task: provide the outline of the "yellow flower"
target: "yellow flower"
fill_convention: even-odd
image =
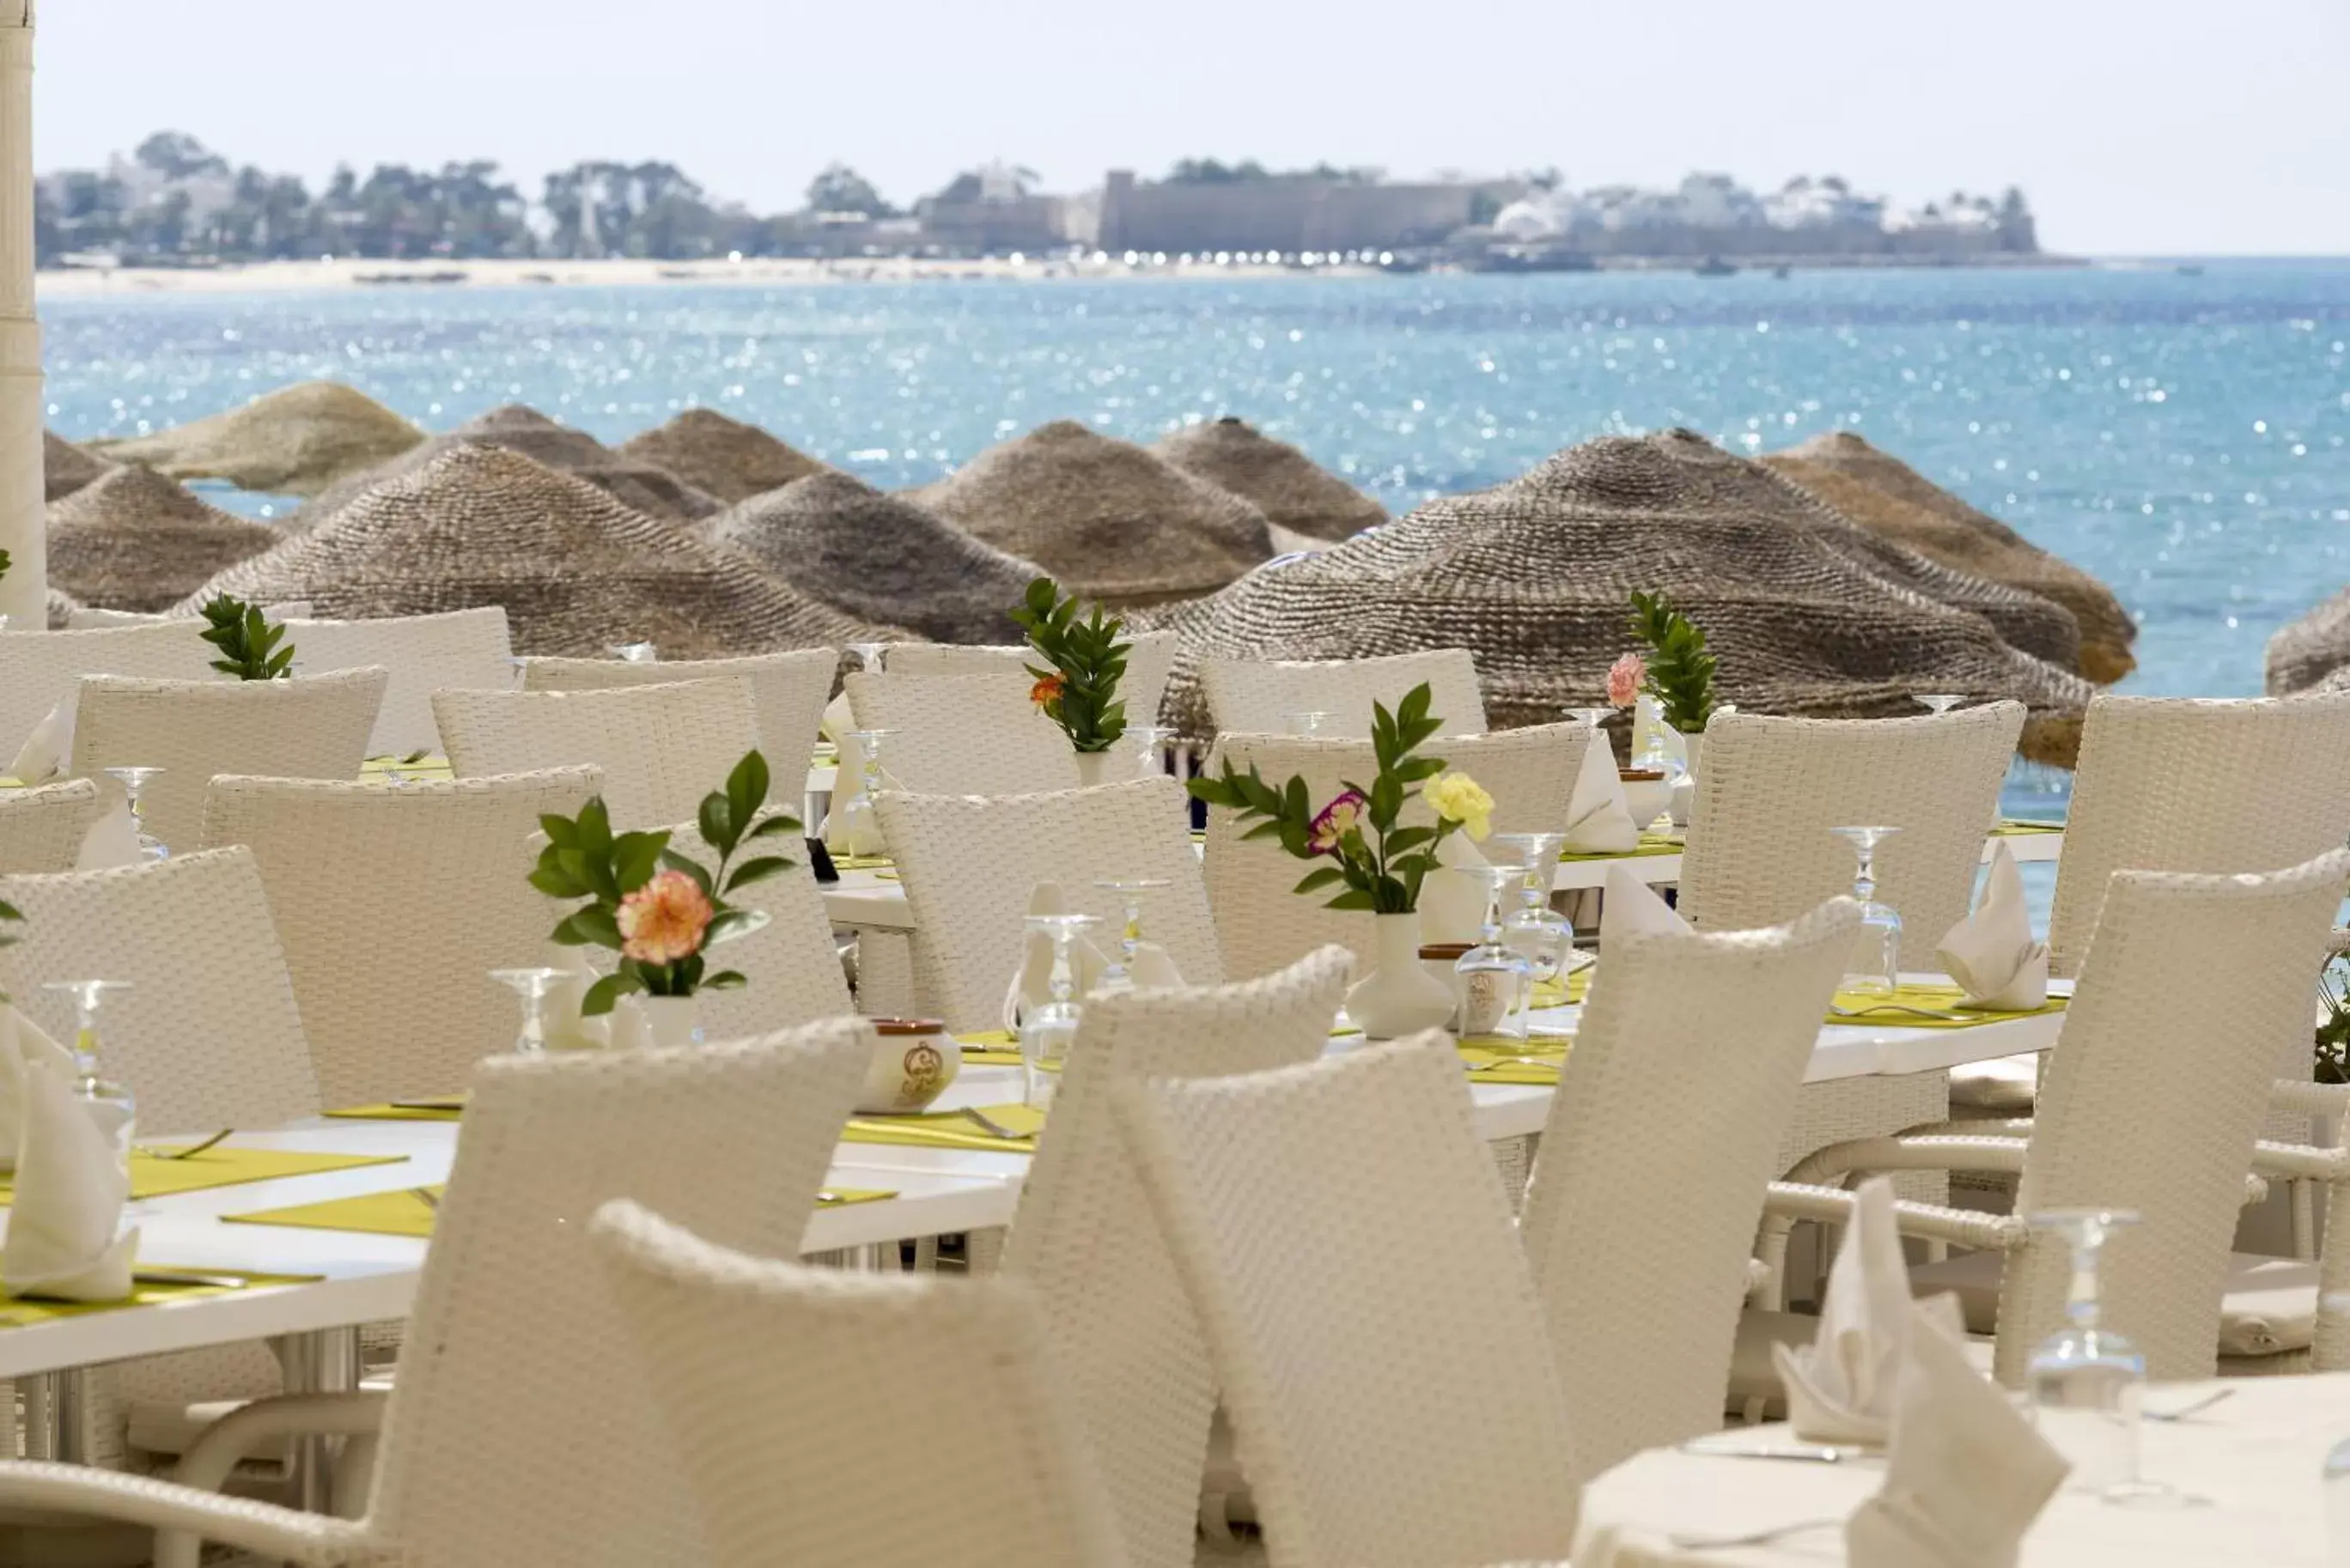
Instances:
[[[1491,831],[1491,815],[1494,803],[1490,794],[1469,775],[1455,771],[1441,775],[1423,788],[1423,795],[1440,818],[1461,824],[1471,839],[1482,841]]]

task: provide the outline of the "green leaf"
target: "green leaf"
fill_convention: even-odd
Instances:
[[[668,868],[682,873],[693,880],[706,898],[715,896],[711,873],[698,862],[673,849],[665,847],[660,853],[660,863]]]
[[[583,1016],[597,1016],[610,1013],[619,995],[642,992],[647,989],[640,978],[630,970],[624,970],[601,978],[588,988],[583,998],[580,1010]]]
[[[725,990],[741,989],[747,984],[747,978],[739,971],[729,970],[712,974],[700,981],[698,990]]]
[[[744,836],[746,841],[779,835],[804,836],[804,826],[799,818],[787,813],[775,813],[760,818]]]
[[[1336,867],[1326,867],[1311,871],[1294,887],[1293,892],[1301,896],[1344,881],[1344,872]]]
[[[598,904],[592,904],[574,911],[557,929],[557,941],[565,940],[561,933],[567,929],[576,940],[566,941],[566,945],[598,945],[617,950],[622,945],[615,913],[611,908]]]
[[[662,861],[670,836],[666,831],[624,833],[615,839],[610,855],[617,885],[623,895],[642,888],[651,877]]]
[[[703,798],[698,815],[698,826],[702,839],[723,857],[731,847],[735,836],[729,799],[723,793],[712,792]]]
[[[549,865],[543,862],[527,876],[529,886],[548,896],[559,899],[570,899],[590,896],[590,890],[558,865]]]
[[[1350,888],[1326,901],[1326,908],[1340,910],[1374,910],[1378,907],[1371,892],[1358,888]]]
[[[765,857],[745,861],[736,867],[727,880],[724,890],[728,896],[751,884],[783,873],[792,868],[793,862],[781,857]]]
[[[571,819],[558,815],[544,814],[538,819],[541,829],[555,847],[574,847],[578,842],[578,833]]]
[[[752,823],[766,800],[771,782],[768,765],[761,752],[754,749],[744,754],[729,775],[726,785],[730,821],[738,837],[742,828]],[[723,847],[723,853],[731,853],[735,844],[731,840]]]

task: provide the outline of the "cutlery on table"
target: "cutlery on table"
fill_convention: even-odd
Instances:
[[[2232,1397],[2237,1390],[2230,1387],[2219,1389],[2179,1407],[2161,1410],[2142,1408],[2141,1415],[2145,1419],[2164,1422],[2180,1421],[2210,1408]]]
[[[1024,1141],[1029,1135],[1015,1131],[1004,1124],[992,1117],[977,1107],[962,1107],[962,1113],[993,1136],[1005,1140]]]
[[[429,1187],[419,1187],[409,1189],[412,1195],[421,1201],[428,1209],[437,1211],[441,1205],[441,1197]]]
[[[1692,1438],[1679,1445],[1680,1451],[1692,1455],[1835,1464],[1863,1457],[1865,1450],[1856,1448],[1766,1440],[1748,1441],[1733,1437]]]
[[[200,1142],[182,1147],[164,1149],[153,1148],[141,1148],[137,1152],[150,1158],[170,1160],[186,1160],[209,1150],[234,1136],[234,1128],[221,1131]]]
[[[1721,1534],[1673,1533],[1667,1538],[1675,1550],[1701,1552],[1767,1544],[1794,1534],[1825,1529],[1840,1529],[1846,1521],[1840,1519],[1813,1519],[1742,1533]]]
[[[1882,1002],[1858,1008],[1850,1008],[1831,1004],[1829,1012],[1837,1017],[1858,1018],[1880,1012],[1895,1012],[1950,1022],[1968,1022],[1981,1016],[1951,1011],[1930,1009],[1893,1002]]]
[[[252,1282],[240,1276],[161,1267],[134,1268],[132,1277],[135,1283],[240,1289],[247,1287]]]

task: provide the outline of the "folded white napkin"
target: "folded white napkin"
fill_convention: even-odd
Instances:
[[[1184,982],[1170,956],[1163,946],[1145,940],[1138,943],[1130,978],[1137,990],[1156,990],[1180,988]]]
[[[1633,821],[1611,743],[1603,732],[1595,733],[1584,754],[1570,797],[1565,850],[1578,854],[1623,853],[1638,847],[1640,826]]]
[[[60,1073],[46,1060],[27,1059],[23,1078],[23,1116],[14,1194],[5,1246],[0,1248],[0,1283],[11,1296],[36,1295],[72,1301],[119,1301],[130,1294],[139,1231],[134,1228],[117,1233],[130,1191],[129,1176],[116,1152],[115,1138],[93,1118],[94,1106],[73,1095],[74,1068]]]
[[[847,735],[859,727],[855,719],[852,705],[844,691],[829,700],[820,717],[820,734],[838,746],[844,745]]]
[[[1929,1313],[1913,1308],[1898,1375],[1885,1483],[1846,1522],[1846,1556],[1851,1568],[2012,1568],[2022,1536],[2064,1480],[2070,1467],[2017,1408],[2010,1395],[1969,1365],[1960,1338]]]
[[[850,802],[864,797],[864,748],[845,734],[837,740],[838,756],[835,785],[825,826],[825,842],[831,854],[868,856],[887,853],[876,815],[862,812],[853,820],[847,809]],[[900,787],[885,764],[879,771],[882,787],[892,790]]]
[[[1453,832],[1437,845],[1438,867],[1424,877],[1418,902],[1422,943],[1474,943],[1480,940],[1487,898],[1486,883],[1471,870],[1489,867],[1490,861],[1464,832]]]
[[[32,1020],[7,1002],[0,1002],[0,1169],[14,1169],[17,1158],[26,1105],[27,1063],[37,1060],[70,1079],[78,1072],[73,1055],[53,1039]]]
[[[565,979],[551,982],[544,1001],[543,1025],[548,1050],[589,1050],[608,1048],[613,1043],[610,1013],[588,1019],[580,1012],[588,990],[598,978],[584,948],[550,943],[545,966],[565,970]]]
[[[109,801],[89,827],[78,852],[75,870],[105,869],[134,865],[140,860],[139,825],[130,810],[127,794],[109,782]]]
[[[1007,990],[1003,1011],[1003,1029],[1017,1033],[1023,1012],[1051,1000],[1055,947],[1051,936],[1040,931],[1024,930],[1023,962]],[[1107,964],[1102,951],[1091,939],[1080,935],[1070,945],[1075,999],[1081,1000],[1092,988]],[[1058,914],[1070,911],[1060,885],[1053,880],[1035,883],[1026,912],[1031,915]],[[1180,975],[1172,982],[1154,981],[1150,983],[1180,983]],[[1138,975],[1136,982],[1139,988],[1145,983]]]
[[[1774,1344],[1772,1355],[1785,1390],[1789,1425],[1802,1440],[1832,1444],[1883,1444],[1889,1434],[1907,1334],[1914,1317],[1908,1269],[1895,1220],[1893,1183],[1878,1175],[1865,1181],[1857,1190],[1856,1213],[1834,1261],[1814,1343],[1803,1350]]]
[[[15,758],[8,772],[21,784],[29,786],[46,783],[57,777],[68,763],[72,748],[78,693],[61,699],[29,733]]]
[[[2020,873],[2007,843],[1996,844],[1980,905],[1944,936],[1937,952],[1938,961],[1972,1002],[1995,1009],[2025,1011],[2047,1003],[2049,955],[2046,946],[2033,938]]]
[[[1600,940],[1603,961],[1607,943],[1617,937],[1664,932],[1690,935],[1691,928],[1654,889],[1620,863],[1607,867],[1601,918]]]

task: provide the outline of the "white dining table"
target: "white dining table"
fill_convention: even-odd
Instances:
[[[2350,1562],[2350,1527],[2329,1535],[2328,1510],[2339,1511],[2350,1526],[2350,1496],[2329,1501],[2323,1477],[2329,1450],[2350,1434],[2350,1374],[2322,1374],[2158,1385],[2145,1395],[2147,1409],[2181,1409],[2224,1387],[2227,1399],[2175,1422],[2141,1422],[2141,1474],[2177,1490],[2168,1500],[2124,1505],[2082,1491],[2060,1491],[2034,1523],[2021,1546],[2021,1568],[2321,1568]],[[1865,1457],[1834,1463],[1695,1454],[1669,1448],[1641,1453],[1596,1478],[1586,1488],[1575,1568],[1815,1568],[1845,1562],[1840,1521],[1883,1484],[1882,1459]],[[1722,1537],[1808,1524],[1772,1542],[1735,1547],[1674,1547],[1671,1537]],[[1730,1433],[1708,1444],[1784,1445],[1785,1428],[1775,1425]],[[1622,1545],[1602,1544],[1612,1530]]]

